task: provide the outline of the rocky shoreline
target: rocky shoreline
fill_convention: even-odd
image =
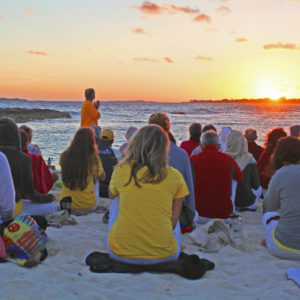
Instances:
[[[0,118],[4,117],[8,117],[12,118],[18,123],[24,123],[30,121],[47,119],[66,118],[71,118],[70,114],[68,113],[50,109],[36,109],[14,108],[0,108]]]

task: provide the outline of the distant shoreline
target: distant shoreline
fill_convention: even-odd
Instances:
[[[262,103],[266,103],[289,104],[300,104],[300,99],[297,98],[287,99],[283,97],[277,100],[275,100],[268,98],[261,98],[249,99],[245,98],[241,99],[221,99],[217,100],[205,99],[192,99],[184,101],[164,101],[142,100],[122,100],[118,99],[114,100],[100,100],[103,102],[120,102],[149,103],[250,103],[255,104]],[[52,102],[81,102],[84,100],[32,100],[17,98],[6,98],[2,97],[1,99],[0,97],[0,104],[2,100],[3,101],[16,101],[35,102],[39,101]]]

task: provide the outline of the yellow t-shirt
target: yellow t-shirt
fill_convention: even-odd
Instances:
[[[98,125],[98,119],[99,119],[101,115],[99,111],[97,110],[92,102],[88,100],[86,100],[82,103],[81,110],[81,127],[90,127],[93,125]]]
[[[160,259],[169,257],[176,253],[177,246],[172,227],[172,204],[174,198],[181,198],[185,196],[189,193],[184,179],[180,173],[175,169],[171,167],[167,166],[168,174],[164,180],[157,184],[146,184],[140,183],[141,188],[137,187],[132,179],[129,185],[125,186],[129,179],[131,168],[130,162],[114,168],[110,184],[110,190],[115,194],[119,193],[120,197],[120,203],[118,216],[109,233],[109,246],[113,253],[121,257],[140,259]],[[148,170],[146,166],[137,172],[137,178],[140,178],[143,173]]]
[[[61,199],[67,196],[71,196],[72,198],[72,210],[88,210],[92,209],[96,206],[97,202],[96,196],[94,192],[94,179],[93,175],[99,176],[103,173],[103,169],[101,161],[98,157],[96,158],[100,161],[99,162],[98,168],[94,167],[94,174],[89,174],[88,177],[87,182],[87,186],[84,190],[80,190],[78,189],[72,190],[65,186],[63,182],[62,186],[62,190],[59,195],[59,199],[61,202]]]

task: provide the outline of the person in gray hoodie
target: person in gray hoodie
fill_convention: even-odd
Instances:
[[[54,195],[50,194],[41,194],[34,189],[32,171],[30,159],[26,154],[21,151],[19,130],[14,120],[10,118],[0,118],[0,151],[4,153],[9,163],[13,179],[15,190],[15,198],[16,206],[14,214],[44,215],[48,213],[53,213],[57,211],[57,206],[53,202],[55,199]],[[28,199],[30,200],[21,200],[24,198]]]

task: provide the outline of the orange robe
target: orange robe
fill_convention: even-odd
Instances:
[[[101,116],[99,111],[97,110],[92,102],[88,100],[86,100],[82,103],[81,110],[81,127],[90,127],[93,125],[98,125],[98,120],[100,117]]]

